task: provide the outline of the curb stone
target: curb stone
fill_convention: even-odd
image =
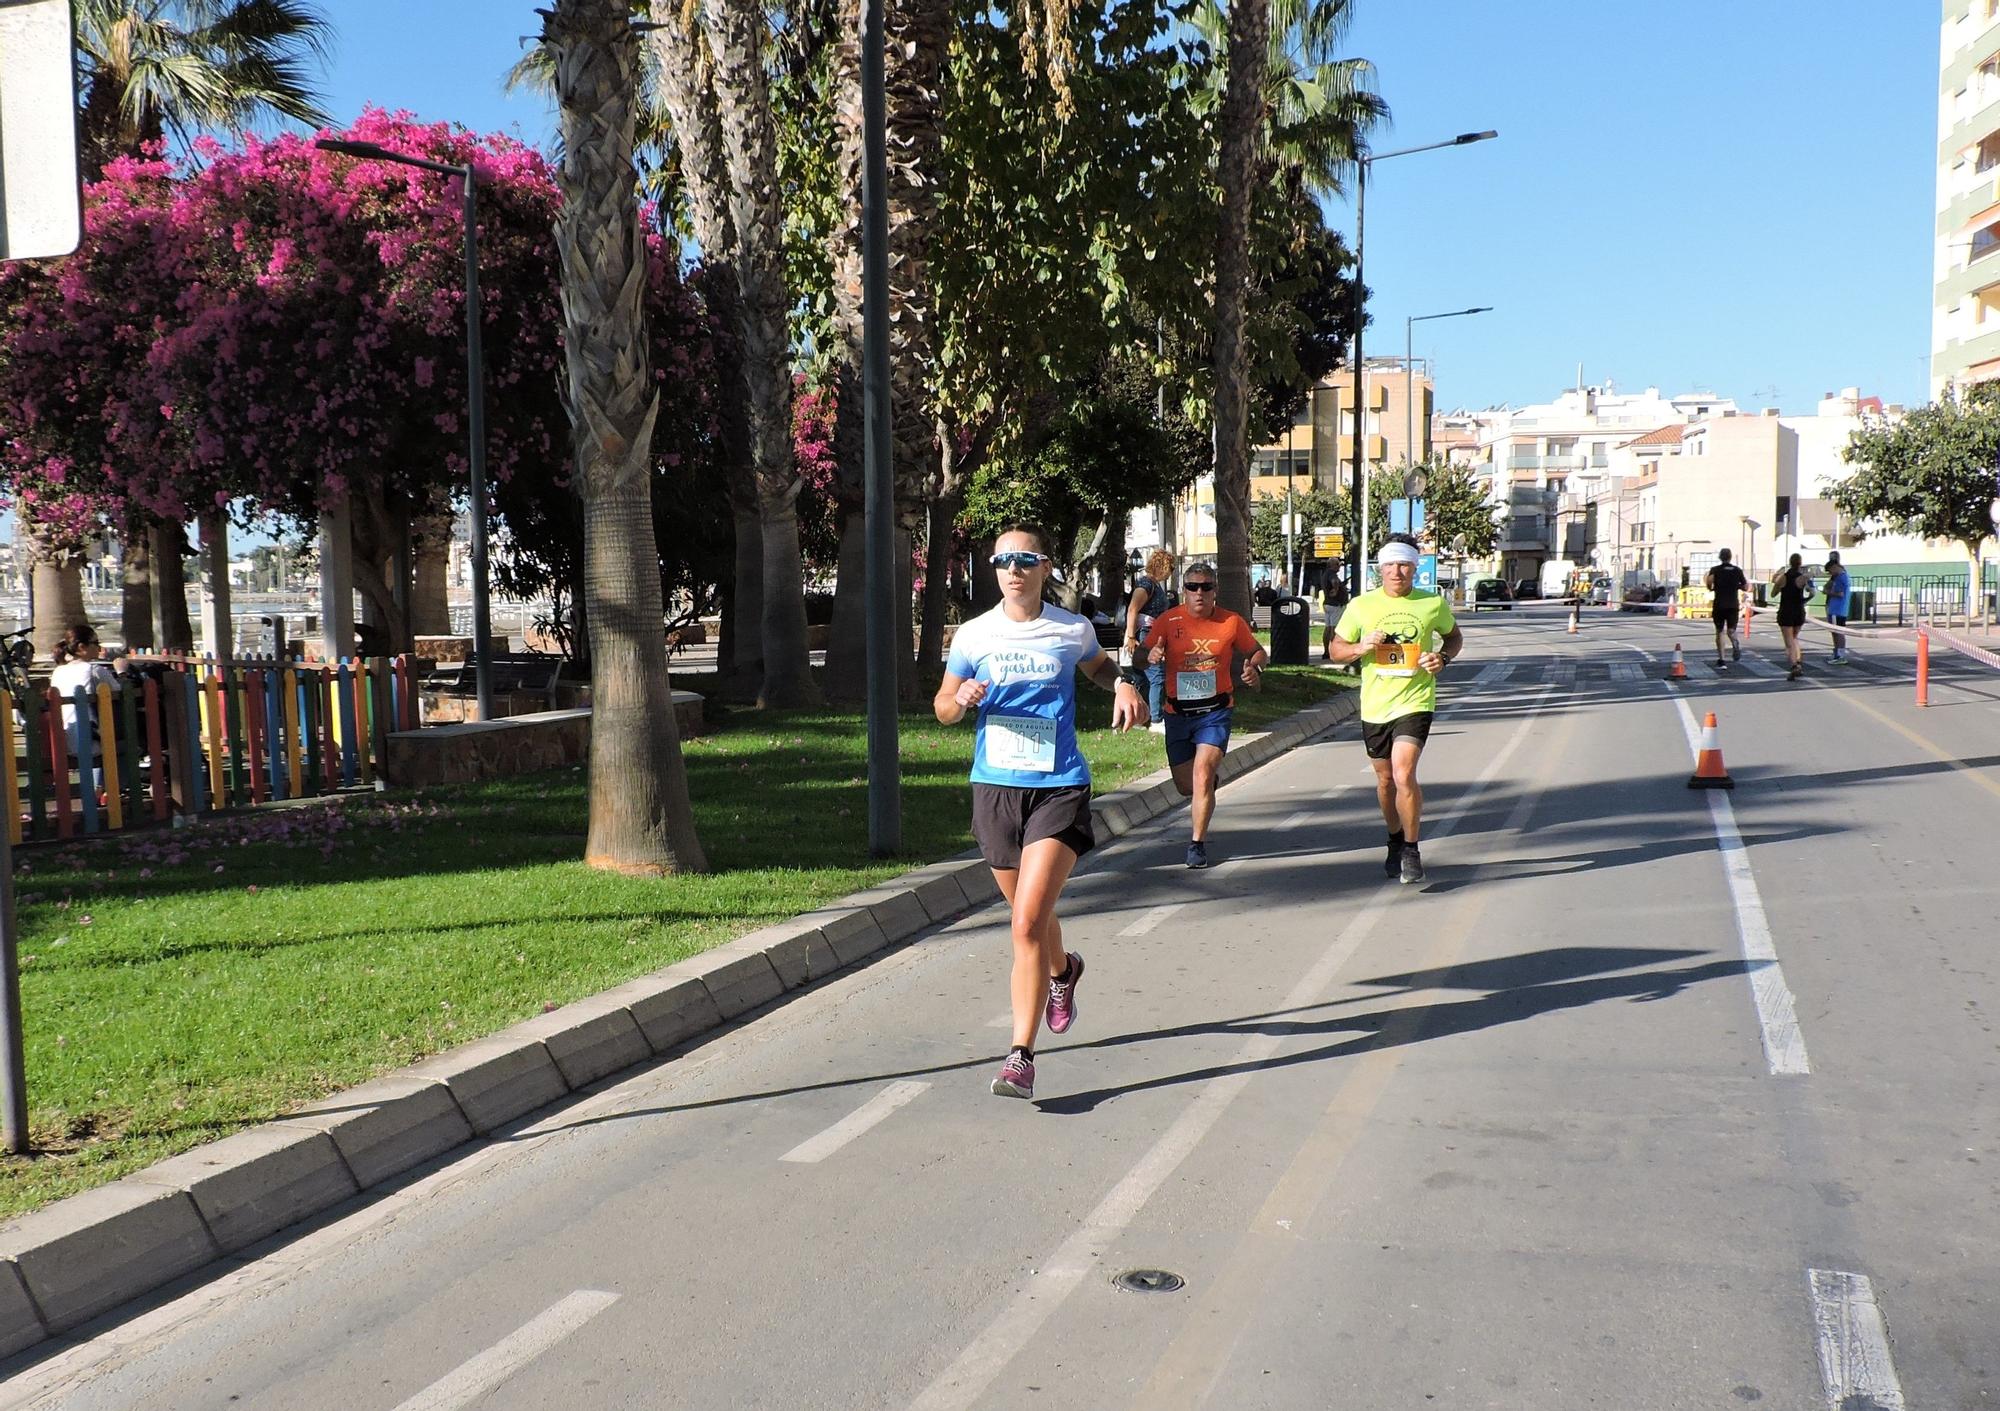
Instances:
[[[975,850],[923,867],[794,919],[755,930],[714,949],[321,1100],[304,1109],[154,1164],[117,1182],[78,1194],[0,1226],[0,1358],[20,1352],[537,1110],[571,1092],[667,1054],[687,1041],[930,927],[998,900],[998,887]],[[1357,701],[1351,690],[1248,738],[1225,759],[1224,779],[1235,778],[1354,715]],[[1183,802],[1164,768],[1092,801],[1093,822],[1105,835],[1120,837]]]

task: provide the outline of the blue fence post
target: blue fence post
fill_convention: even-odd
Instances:
[[[99,831],[98,809],[91,746],[94,711],[85,688],[79,687],[72,694],[75,715],[71,726],[72,750],[76,757],[82,823],[85,834]]]
[[[210,806],[207,769],[201,743],[201,690],[195,674],[191,671],[179,672],[185,703],[185,726],[187,757],[189,763],[190,795],[195,813],[207,812]]]
[[[353,681],[347,658],[341,658],[338,667],[338,703],[341,721],[342,782],[344,787],[353,787],[356,778],[357,764],[355,743],[357,726],[353,695]]]

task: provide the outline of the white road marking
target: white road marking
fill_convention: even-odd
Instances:
[[[1769,679],[1784,676],[1789,668],[1781,668],[1763,658],[1755,654],[1748,654],[1741,660],[1740,665],[1750,674]]]
[[[1474,684],[1483,686],[1497,684],[1506,680],[1514,671],[1514,662],[1496,662],[1483,667],[1474,678]]]
[[[1544,668],[1543,681],[1548,684],[1567,687],[1574,686],[1576,678],[1576,668],[1572,665],[1554,665]]]
[[[1288,831],[1303,826],[1312,821],[1317,815],[1314,810],[1303,810],[1289,816],[1279,824],[1280,831]]]
[[[1828,1408],[1834,1411],[1849,1407],[1866,1407],[1873,1411],[1904,1411],[1906,1404],[1889,1349],[1885,1323],[1867,1276],[1852,1273],[1811,1269],[1808,1273],[1818,1353]]]
[[[859,1108],[824,1131],[793,1148],[780,1157],[782,1161],[803,1164],[816,1163],[833,1154],[884,1120],[894,1112],[929,1088],[929,1082],[902,1080],[890,1084]]]
[[[1760,893],[1726,792],[1707,789],[1706,795],[1736,915],[1742,953],[1749,966],[1748,975],[1771,1075],[1805,1075],[1811,1071],[1792,996],[1778,961]],[[1674,696],[1691,752],[1699,758],[1701,730],[1684,698]]]
[[[1121,937],[1136,937],[1148,934],[1186,903],[1182,901],[1154,906],[1131,922],[1117,934]]]
[[[1246,1039],[1223,1075],[1208,1080],[1188,1107],[1017,1292],[1002,1311],[911,1405],[911,1411],[962,1411],[976,1402],[993,1380],[1035,1337],[1076,1286],[1095,1269],[1099,1258],[1170,1175],[1197,1146],[1250,1079],[1253,1069],[1274,1055],[1283,1039],[1279,1034],[1255,1034]],[[1398,894],[1399,883],[1385,881],[1281,1002],[1284,1011],[1303,1007],[1323,993]],[[1427,841],[1447,837],[1483,795],[1533,725],[1549,694],[1542,690],[1531,697],[1531,709],[1467,791],[1427,835]]]
[[[579,1290],[564,1298],[491,1347],[400,1404],[394,1411],[458,1411],[500,1385],[525,1365],[567,1337],[618,1300],[619,1295],[605,1291]]]
[[[1645,680],[1644,668],[1636,663],[1624,662],[1611,664],[1609,669],[1611,678],[1614,682],[1635,683]]]

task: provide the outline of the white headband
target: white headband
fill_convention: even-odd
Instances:
[[[1422,555],[1417,548],[1406,543],[1392,541],[1382,545],[1378,553],[1378,565],[1405,564],[1415,567],[1420,565]]]

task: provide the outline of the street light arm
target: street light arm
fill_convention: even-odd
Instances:
[[[443,174],[464,175],[470,171],[469,165],[445,163],[392,150],[371,142],[324,138],[315,141],[316,148],[364,159],[372,159],[421,168]]]
[[[1462,134],[1447,140],[1380,153],[1364,153],[1356,159],[1364,165],[1396,157],[1445,148],[1464,145],[1498,137],[1497,130],[1488,130],[1483,132]]]

